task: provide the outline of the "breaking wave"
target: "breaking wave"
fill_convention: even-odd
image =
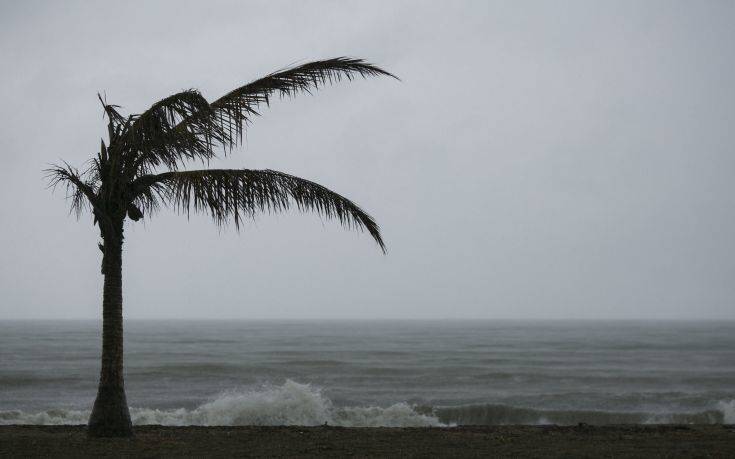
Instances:
[[[209,426],[222,425],[234,426],[241,425],[300,425],[309,426],[326,424],[349,427],[407,427],[440,426],[437,418],[429,414],[422,414],[406,403],[400,403],[385,407],[350,407],[338,408],[316,388],[307,384],[300,384],[289,380],[280,386],[272,386],[258,390],[224,393],[212,401],[201,405],[192,410],[182,409],[166,410],[131,407],[130,412],[134,425],[156,424],[172,426],[197,425]],[[90,411],[56,409],[32,414],[17,410],[11,411],[0,411],[0,424],[86,424]]]
[[[719,402],[715,408],[707,410],[690,412],[663,412],[659,413],[641,412],[625,412],[582,410],[544,410],[515,407],[504,405],[472,405],[438,408],[433,411],[440,421],[460,425],[512,425],[516,424],[535,425],[555,424],[560,425],[571,425],[582,423],[593,425],[622,424],[728,424],[735,423],[735,399],[728,402]]]
[[[503,405],[469,405],[453,407],[418,406],[400,403],[385,407],[336,407],[319,389],[307,384],[300,384],[289,380],[280,386],[271,386],[257,390],[225,393],[211,401],[190,410],[184,408],[167,410],[134,407],[129,410],[135,425],[157,424],[171,426],[199,425],[206,426],[225,425],[229,426],[248,425],[296,425],[311,426],[324,424],[348,427],[418,427],[460,425],[554,424],[567,425],[580,423],[595,424],[647,424],[651,423],[702,424],[735,423],[735,400],[719,402],[713,409],[696,412],[672,413],[620,412],[569,410],[541,410]],[[26,413],[20,410],[0,411],[0,425],[21,424],[86,424],[90,411],[66,409],[53,409],[36,413]]]

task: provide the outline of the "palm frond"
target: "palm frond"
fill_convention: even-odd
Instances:
[[[197,160],[206,163],[216,155],[215,147],[222,146],[230,150],[241,141],[244,127],[258,113],[257,109],[262,104],[268,105],[274,95],[292,96],[301,91],[309,93],[323,86],[346,79],[351,80],[357,76],[363,77],[385,75],[395,78],[392,74],[360,59],[340,57],[332,59],[317,61],[277,71],[234,90],[210,104],[195,90],[186,90],[166,98],[154,104],[144,113],[130,117],[124,125],[123,133],[118,134],[120,147],[126,157],[124,174],[129,177],[148,174],[160,166],[176,171],[184,161]],[[117,115],[114,106],[106,106],[106,110],[111,110],[111,120]]]
[[[126,154],[126,176],[149,173],[154,167],[163,166],[176,171],[180,163],[190,160],[199,160],[205,163],[215,156],[214,145],[228,141],[218,124],[213,122],[212,110],[206,99],[197,90],[186,90],[168,97],[154,104],[144,113],[134,116],[130,127],[120,139],[119,146]],[[191,120],[177,129],[183,120]]]
[[[96,204],[96,194],[95,183],[91,180],[85,180],[86,173],[81,173],[76,169],[65,163],[64,166],[53,165],[44,171],[50,187],[54,189],[58,186],[63,184],[66,188],[67,198],[71,200],[71,207],[70,211],[75,213],[78,219],[84,209],[93,209]]]
[[[269,105],[273,96],[290,97],[300,92],[311,92],[329,84],[333,84],[344,79],[351,80],[356,77],[387,76],[398,79],[396,76],[364,60],[346,57],[340,57],[317,61],[277,71],[234,90],[210,104],[214,121],[220,129],[224,146],[231,148],[241,141],[244,127],[254,117],[259,115],[258,108],[261,104]],[[185,120],[182,124],[182,128],[191,123],[199,122],[198,117],[207,115],[203,113]]]
[[[121,107],[116,105],[108,104],[98,92],[98,98],[103,107],[103,109],[108,118],[108,135],[111,143],[115,141],[129,125],[130,119],[123,116],[116,110]]]
[[[140,177],[133,184],[136,207],[148,212],[158,207],[160,202],[169,204],[188,215],[191,211],[208,213],[218,225],[223,225],[232,219],[238,229],[244,217],[252,218],[258,212],[279,212],[289,210],[293,205],[300,211],[313,211],[329,219],[336,219],[344,226],[350,229],[367,230],[384,253],[386,248],[374,219],[353,202],[319,184],[284,173],[270,170],[226,169],[178,171]]]

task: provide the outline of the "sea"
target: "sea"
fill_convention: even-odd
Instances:
[[[194,321],[125,321],[125,372],[127,397],[134,424],[198,425],[452,426],[457,425],[560,424],[735,423],[735,322],[535,321],[338,321]],[[101,342],[99,321],[0,321],[0,424],[85,424],[96,393]]]

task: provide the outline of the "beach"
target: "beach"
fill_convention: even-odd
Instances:
[[[183,427],[139,426],[133,439],[87,439],[84,426],[0,426],[0,457],[256,457],[273,456],[296,457],[702,457],[735,457],[735,425],[703,425],[537,426],[471,426],[448,428],[366,428],[275,426],[243,427]]]

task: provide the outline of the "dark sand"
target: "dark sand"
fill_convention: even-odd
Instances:
[[[328,427],[177,427],[137,426],[134,439],[87,439],[83,426],[0,426],[0,457],[191,457],[252,457],[274,456],[303,457],[622,457],[735,457],[735,426],[671,426],[612,426],[596,427],[583,425],[573,427],[537,426],[458,427],[454,428],[350,428]]]

